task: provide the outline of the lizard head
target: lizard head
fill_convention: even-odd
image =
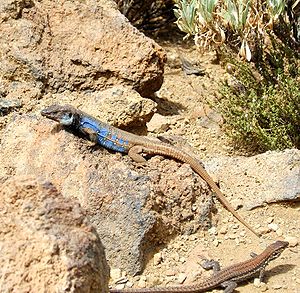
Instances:
[[[68,105],[59,105],[55,104],[46,108],[41,111],[41,115],[58,122],[62,125],[69,126],[73,125],[75,124],[79,114],[77,113],[77,109],[72,106]]]
[[[270,260],[277,258],[288,246],[289,244],[289,242],[285,241],[281,241],[279,240],[273,243],[269,246],[269,249],[271,249],[272,253],[270,253],[269,261]]]

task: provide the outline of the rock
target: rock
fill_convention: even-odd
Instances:
[[[125,284],[117,284],[114,289],[119,290],[121,290],[125,288]]]
[[[178,282],[179,284],[183,284],[187,277],[187,275],[183,273],[180,273],[177,277]]]
[[[0,20],[4,21],[10,18],[15,19],[17,19],[22,12],[22,11],[24,8],[28,8],[33,6],[33,1],[31,0],[2,0],[0,3]]]
[[[153,257],[153,262],[154,266],[160,265],[159,264],[162,262],[163,258],[161,252],[157,252],[159,253],[155,253]]]
[[[0,116],[4,116],[5,115],[11,111],[15,110],[16,109],[21,107],[21,105],[19,101],[18,100],[14,100],[2,99],[0,97]]]
[[[199,121],[198,120],[199,125],[205,128],[213,129],[217,132],[220,132],[220,126],[223,123],[222,116],[214,110],[208,107],[209,106],[205,106],[203,107],[204,111],[204,115],[201,115]],[[194,115],[195,117],[195,112]]]
[[[54,183],[66,198],[77,198],[81,204],[85,208],[103,243],[106,248],[106,255],[112,267],[118,268],[131,274],[135,274],[143,269],[145,259],[144,252],[152,249],[157,242],[162,243],[171,235],[181,233],[190,234],[209,224],[211,201],[210,191],[202,179],[194,173],[187,164],[181,164],[170,159],[164,159],[159,156],[153,156],[143,167],[135,163],[127,156],[107,151],[99,146],[91,147],[84,139],[62,129],[58,129],[55,122],[40,116],[39,120],[35,116],[22,115],[14,118],[4,131],[0,147],[0,174],[9,175],[13,173],[17,175],[23,174],[40,176]],[[183,217],[183,211],[189,211],[190,218]]]
[[[274,223],[270,223],[269,225],[268,223],[268,228],[271,230],[276,232],[279,228],[278,224]]]
[[[283,234],[283,232],[281,228],[278,228],[276,231],[277,236],[281,237]]]
[[[287,236],[284,238],[286,239],[284,240],[289,242],[289,247],[294,247],[298,245],[298,238],[294,236]]]
[[[138,282],[138,288],[146,288],[147,284],[147,278],[145,276],[141,276],[140,280]]]
[[[158,133],[162,133],[167,131],[168,130],[171,123],[169,118],[160,114],[156,113],[155,113],[151,119],[147,124],[147,128],[149,132]]]
[[[131,25],[128,21],[118,10],[113,1],[101,1],[97,0],[77,1],[58,0],[54,2],[50,0],[6,0],[0,2],[0,52],[1,58],[0,65],[1,69],[0,78],[8,94],[16,84],[27,84],[44,92],[63,92],[67,90],[79,92],[90,92],[100,90],[118,84],[127,85],[136,90],[143,96],[150,96],[159,89],[163,81],[163,71],[166,57],[162,49],[152,40],[146,37]]]
[[[137,128],[140,127],[150,120],[156,110],[157,104],[152,100],[141,97],[136,91],[124,86],[116,86],[100,92],[99,91],[89,94],[85,94],[81,103],[81,109],[93,116],[97,117],[101,113],[101,117],[98,118],[102,121],[118,127],[133,127]]]
[[[111,279],[115,281],[120,278],[122,277],[122,272],[119,268],[115,268],[110,270],[110,275]]]
[[[284,151],[271,151],[251,157],[222,157],[214,158],[204,163],[207,170],[210,174],[214,174],[222,179],[221,188],[227,196],[231,194],[238,195],[243,203],[243,207],[249,210],[267,203],[283,201],[295,200],[299,199],[300,193],[300,150],[294,149],[288,149]]]
[[[109,269],[105,258],[104,249],[95,230],[89,223],[83,210],[76,201],[64,198],[54,187],[51,183],[24,176],[11,178],[0,184],[0,241],[1,251],[0,258],[1,292],[108,292]]]
[[[142,132],[144,133],[146,129],[146,124],[151,118],[155,112],[157,104],[150,99],[141,97],[135,90],[119,85],[118,85],[102,91],[96,91],[88,93],[78,93],[70,92],[58,93],[47,95],[47,99],[49,102],[39,105],[40,110],[54,103],[63,105],[65,104],[69,104],[104,122],[120,128],[124,128],[129,129],[134,128],[135,131]],[[37,114],[40,115],[39,111]]]

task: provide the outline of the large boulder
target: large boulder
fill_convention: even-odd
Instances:
[[[16,176],[9,179],[1,178],[0,191],[0,245],[1,249],[0,260],[1,292],[96,292],[108,293],[109,269],[105,258],[104,249],[95,230],[88,221],[85,213],[76,200],[64,198],[49,181],[37,180],[32,177]]]
[[[162,243],[168,240],[171,236],[181,233],[189,234],[209,224],[211,201],[210,191],[204,181],[192,171],[188,164],[184,164],[157,156],[152,158],[143,166],[133,162],[128,156],[110,152],[98,146],[89,146],[86,141],[62,129],[55,128],[56,123],[42,117],[38,119],[33,116],[24,115],[15,117],[3,133],[3,138],[0,148],[0,173],[8,175],[14,174],[18,175],[22,174],[40,176],[54,183],[66,198],[77,198],[86,210],[100,237],[105,247],[108,260],[111,266],[120,268],[132,274],[141,271],[145,263],[145,252],[151,252],[157,243]]]
[[[21,87],[27,87],[26,91],[55,92],[62,92],[66,90],[91,92],[117,84],[127,85],[136,90],[143,96],[149,96],[159,89],[163,81],[163,71],[165,59],[165,53],[156,43],[135,29],[119,11],[113,1],[90,0],[86,1],[48,0],[6,0],[0,2],[0,56],[0,77],[3,83],[0,94],[7,95]]]

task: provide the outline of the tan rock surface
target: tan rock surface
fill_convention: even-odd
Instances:
[[[207,186],[201,178],[195,175],[187,164],[183,165],[172,160],[162,158],[157,156],[151,159],[143,167],[135,163],[127,156],[123,156],[118,153],[112,153],[98,146],[94,147],[89,146],[87,141],[62,129],[58,129],[56,123],[45,118],[23,115],[14,119],[6,128],[0,147],[0,173],[7,175],[18,175],[22,174],[40,176],[54,183],[64,196],[71,198],[76,197],[87,211],[89,216],[106,248],[106,253],[110,264],[121,268],[133,274],[140,272],[146,263],[145,252],[152,250],[156,243],[163,243],[174,234],[183,233],[189,234],[208,225],[210,220],[211,197]]]
[[[117,84],[127,85],[135,89],[143,96],[149,96],[159,89],[163,80],[163,70],[165,58],[163,51],[156,43],[133,28],[123,15],[108,1],[91,0],[87,1],[68,1],[64,0],[54,1],[49,0],[35,1],[7,1],[0,4],[0,37],[2,41],[0,45],[0,53],[2,57],[0,62],[1,70],[0,76],[3,80],[4,90],[7,93],[11,92],[27,83],[41,91],[62,92],[66,90],[77,91],[93,91],[101,89]],[[13,78],[17,73],[18,79]],[[9,81],[15,80],[14,85]]]
[[[85,214],[79,204],[73,200],[64,198],[48,181],[37,180],[32,177],[16,176],[4,181],[0,186],[0,245],[1,249],[0,260],[0,292],[7,292],[108,292],[108,285],[109,271],[106,261],[103,247],[94,229],[88,222]]]

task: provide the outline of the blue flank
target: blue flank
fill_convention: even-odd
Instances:
[[[88,128],[92,130],[93,132],[97,133],[97,140],[99,144],[106,148],[116,151],[124,153],[128,153],[128,141],[117,137],[117,134],[112,134],[110,129],[108,127],[104,127],[101,125],[96,121],[95,120],[88,117],[82,117],[80,123],[79,129],[84,133],[85,133],[84,128]]]

